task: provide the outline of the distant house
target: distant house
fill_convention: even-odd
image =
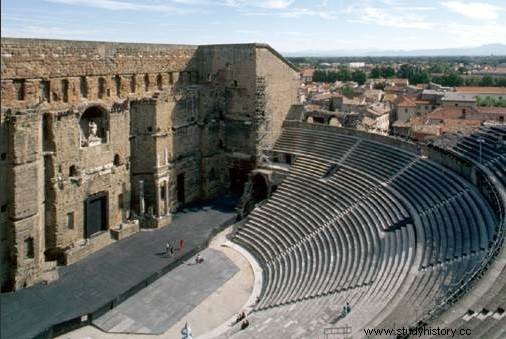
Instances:
[[[405,87],[409,85],[409,81],[408,79],[398,78],[392,78],[394,79],[389,79],[388,82],[390,86],[401,87]]]
[[[499,77],[506,76],[506,67],[498,67],[496,68],[486,68],[482,70],[480,70],[472,71],[472,74],[475,75],[486,76]]]
[[[443,98],[441,100],[443,108],[444,107],[475,107],[476,105],[476,100],[474,95],[466,93],[452,92],[447,92]]]
[[[313,78],[315,70],[311,68],[302,69],[300,73],[302,82],[306,84],[311,83],[313,82]]]
[[[478,111],[482,118],[488,121],[492,121],[497,122],[503,124],[506,122],[506,107],[477,107],[476,110]]]
[[[425,89],[424,91],[423,89],[421,96],[421,100],[425,100],[430,101],[432,105],[438,106],[442,104],[442,99],[445,95],[445,91],[430,89]]]
[[[408,119],[416,114],[416,100],[413,98],[405,96],[399,96],[393,103],[393,116],[394,114],[393,120],[407,121]]]
[[[463,94],[470,96],[474,98],[479,97],[491,97],[495,99],[506,99],[506,87],[491,87],[469,86],[464,87],[456,87],[455,90],[456,93]]]
[[[363,68],[365,67],[365,63],[363,62],[351,62],[347,65],[349,65],[349,68],[355,69],[359,68]]]
[[[412,117],[407,121],[397,121],[392,124],[392,133],[399,136],[408,137],[415,140],[421,141],[436,137],[446,133],[460,133],[469,134],[482,125],[486,123],[504,124],[506,116],[506,108],[488,107],[465,107],[443,106],[427,114]]]
[[[421,115],[426,114],[436,109],[436,107],[431,101],[427,100],[417,100],[415,101],[416,109],[416,113],[417,115]]]

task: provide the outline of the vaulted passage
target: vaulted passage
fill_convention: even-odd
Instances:
[[[268,192],[268,188],[266,180],[263,175],[259,174],[258,174],[253,177],[252,197],[255,203],[259,202],[263,200],[267,199]]]

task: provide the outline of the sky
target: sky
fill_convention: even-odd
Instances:
[[[267,43],[281,52],[344,50],[403,50],[469,47],[495,43],[506,43],[506,0],[238,0],[1,0],[1,28],[3,37],[27,37],[61,39],[184,44],[204,44],[258,42]]]

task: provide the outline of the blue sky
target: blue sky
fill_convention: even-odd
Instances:
[[[400,49],[422,49],[475,46],[492,43],[506,43],[506,0],[320,0],[2,0],[1,36],[139,42],[199,44],[254,42],[265,42],[282,52],[306,50]]]

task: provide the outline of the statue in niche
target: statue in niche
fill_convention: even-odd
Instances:
[[[88,133],[87,142],[89,146],[92,146],[101,143],[101,139],[97,136],[98,127],[96,123],[94,121],[90,121],[88,124]]]

